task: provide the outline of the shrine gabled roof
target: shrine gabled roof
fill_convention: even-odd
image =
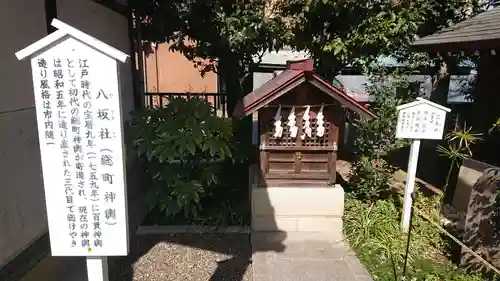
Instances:
[[[412,45],[415,50],[436,51],[474,51],[478,49],[500,47],[500,5],[482,13],[437,32],[433,34],[422,38],[414,42]]]
[[[339,102],[344,106],[366,118],[371,119],[376,118],[376,115],[371,112],[365,107],[341,90],[332,85],[331,83],[325,80],[312,70],[312,60],[306,60],[288,64],[288,68],[272,79],[267,82],[257,89],[245,96],[237,105],[233,114],[235,116],[247,116],[258,110],[293,89],[302,84],[307,82],[313,85]]]

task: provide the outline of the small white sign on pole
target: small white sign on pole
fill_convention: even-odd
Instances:
[[[446,118],[446,113],[451,111],[450,109],[422,98],[417,98],[417,100],[397,107],[398,113],[396,133],[396,138],[401,139],[412,139],[408,165],[404,199],[403,211],[401,223],[401,227],[404,232],[408,231],[412,205],[412,195],[414,189],[420,144],[420,139],[433,139],[438,140],[443,138],[444,127]]]
[[[89,280],[107,280],[107,272],[106,256],[126,256],[129,250],[125,169],[121,102],[118,69],[118,62],[126,62],[128,55],[54,18],[52,24],[58,30],[16,53],[18,59],[30,58],[31,62],[38,130],[52,256],[87,256]]]

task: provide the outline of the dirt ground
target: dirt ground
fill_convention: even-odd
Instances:
[[[129,257],[111,259],[109,267],[110,275],[110,281],[198,281],[202,280],[213,281],[253,281],[251,263],[251,248],[249,235],[243,234],[183,234],[181,235],[160,235],[138,236],[131,240],[131,251]]]

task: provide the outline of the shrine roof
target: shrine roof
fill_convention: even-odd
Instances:
[[[500,5],[489,10],[437,32],[433,34],[419,39],[412,44],[413,48],[418,51],[422,50],[427,51],[456,51],[475,50],[483,48],[489,49],[500,46]]]
[[[288,68],[272,79],[267,82],[257,89],[250,93],[240,100],[235,109],[233,115],[236,116],[246,116],[256,111],[300,85],[307,82],[313,85],[336,100],[349,109],[357,113],[366,118],[371,119],[376,118],[376,115],[374,114],[343,91],[337,88],[313,71],[312,60],[308,59],[291,63],[288,63]]]

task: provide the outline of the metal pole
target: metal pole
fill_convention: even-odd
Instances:
[[[411,239],[412,223],[414,212],[413,208],[411,208],[409,222],[408,234],[407,239],[406,251],[405,255],[403,271],[403,276],[406,276],[407,266],[409,251],[410,243]],[[411,197],[414,202],[415,198],[414,194],[412,191],[411,196]]]

